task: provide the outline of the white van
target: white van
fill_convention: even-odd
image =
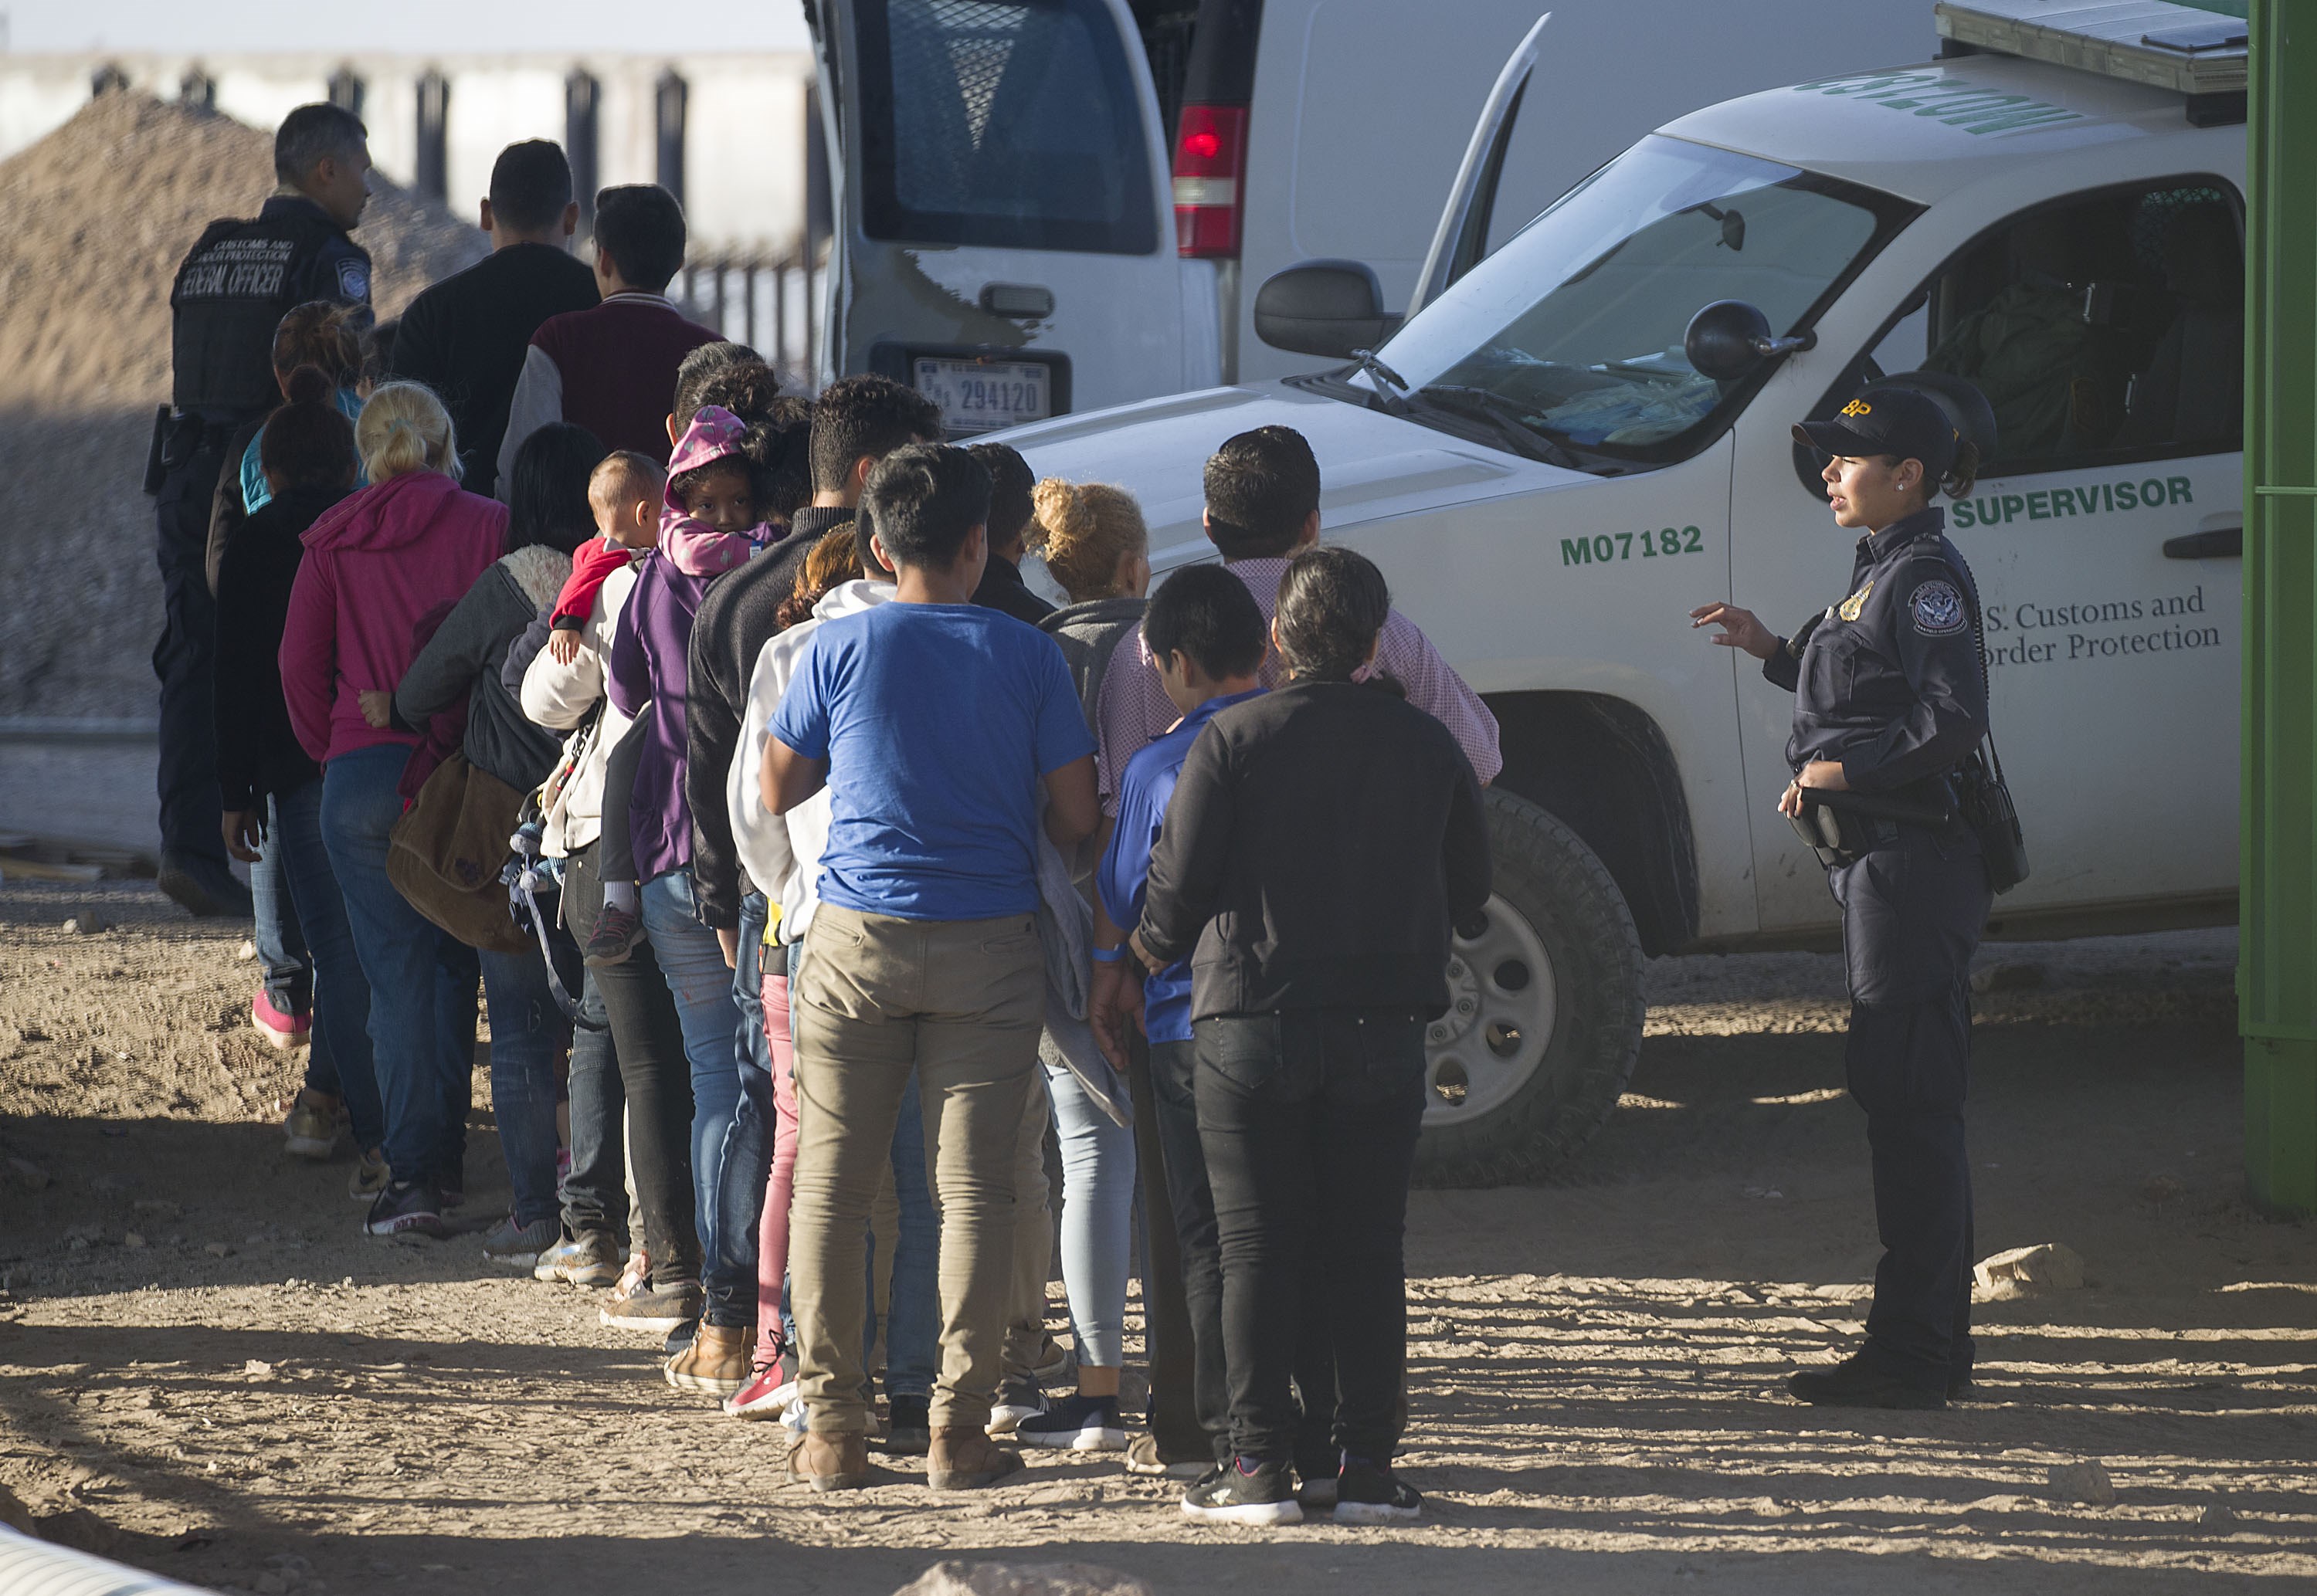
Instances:
[[[1476,118],[1507,58],[1538,21],[1546,0],[811,0],[835,219],[819,378],[873,370],[935,396],[956,435],[1203,387],[1313,369],[1310,355],[1263,344],[1255,331],[1253,288],[1292,264],[1324,257],[1372,268],[1389,308],[1404,310]],[[1557,0],[1476,232],[1489,248],[1589,171],[1668,118],[1728,95],[1921,54],[1932,43],[1927,13],[1913,5],[1852,0],[1748,0],[1742,26],[1702,26],[1695,0]]]
[[[1434,1179],[1509,1178],[1574,1152],[1614,1105],[1639,1046],[1643,953],[1823,942],[1836,917],[1820,867],[1776,812],[1792,701],[1686,624],[1691,606],[1727,596],[1787,630],[1842,594],[1848,554],[1791,424],[1831,415],[1871,379],[1908,374],[1976,432],[1990,462],[1949,524],[1983,593],[1994,724],[2027,833],[2034,875],[1998,903],[1993,934],[2046,936],[2229,921],[2236,886],[2241,492],[2243,23],[2175,4],[1981,0],[1937,7],[1948,58],[1797,83],[1675,119],[1588,177],[1365,356],[1330,372],[1169,397],[1009,433],[1039,473],[1123,484],[1145,507],[1158,569],[1212,556],[1200,531],[1202,461],[1227,435],[1270,423],[1302,431],[1322,465],[1326,536],[1376,558],[1406,611],[1495,709],[1507,762],[1490,799],[1500,880],[1489,929],[1456,956],[1456,1007],[1436,1026],[1425,1166]],[[1347,305],[1337,353],[1349,356],[1380,310]],[[2040,26],[2067,13],[2106,33]]]

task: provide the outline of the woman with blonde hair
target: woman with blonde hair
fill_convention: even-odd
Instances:
[[[471,1074],[477,957],[411,908],[388,878],[389,834],[404,807],[400,786],[416,735],[369,723],[361,701],[363,692],[392,692],[418,653],[420,622],[440,618],[505,550],[506,506],[460,489],[455,430],[437,396],[418,383],[391,382],[376,388],[354,423],[355,445],[370,485],[322,514],[307,531],[279,657],[285,702],[300,745],[324,768],[321,834],[344,896],[357,953],[372,991],[369,1028],[386,1121],[385,1155],[392,1174],[371,1207],[365,1227],[375,1235],[413,1230],[441,1236],[444,1192],[463,1193],[464,1111]]]
[[[1128,1440],[1119,1406],[1127,1279],[1132,1253],[1132,1219],[1138,1164],[1135,1132],[1114,1122],[1063,1062],[1060,1044],[1050,1038],[1040,1054],[1062,1155],[1065,1179],[1059,1244],[1078,1369],[1077,1392],[1017,1421],[1016,1438],[1024,1446],[1082,1450],[1123,1450]],[[1122,487],[1049,478],[1035,483],[1027,542],[1072,602],[1039,623],[1062,646],[1090,729],[1102,681],[1112,657],[1141,622],[1150,575],[1147,528],[1137,501]]]

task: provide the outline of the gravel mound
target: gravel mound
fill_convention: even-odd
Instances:
[[[169,288],[178,261],[210,220],[253,214],[273,188],[271,132],[135,94],[100,96],[48,138],[0,165],[0,584],[12,619],[0,631],[0,714],[150,717],[157,691],[148,660],[162,622],[159,584],[151,550],[153,503],[139,491],[153,409],[170,397]],[[394,316],[424,287],[487,253],[485,236],[437,207],[373,178],[376,192],[355,236],[374,257],[374,298],[382,316]]]

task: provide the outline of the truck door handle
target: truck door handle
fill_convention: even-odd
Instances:
[[[2162,546],[2162,554],[2169,559],[2198,559],[2220,557],[2241,557],[2243,553],[2241,525],[2205,531],[2167,539]]]

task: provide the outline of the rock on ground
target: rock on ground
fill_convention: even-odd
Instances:
[[[898,1592],[895,1596],[1151,1596],[1150,1587],[1133,1576],[1100,1565],[1073,1563],[1014,1565],[944,1560]]]

